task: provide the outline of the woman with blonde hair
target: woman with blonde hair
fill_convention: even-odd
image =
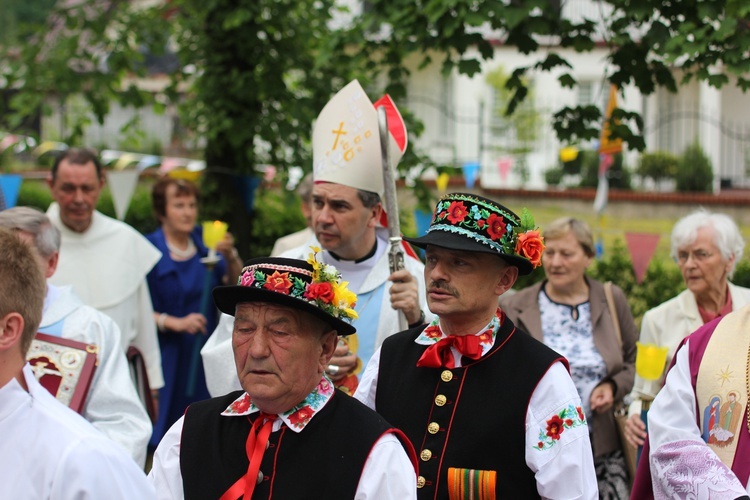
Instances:
[[[626,297],[620,288],[613,285],[611,290],[617,318],[612,318],[605,291],[605,285],[587,276],[586,271],[596,255],[591,229],[585,222],[574,218],[566,217],[552,222],[543,233],[546,247],[542,259],[546,278],[541,282],[526,288],[509,297],[501,296],[500,303],[502,310],[516,325],[569,359],[571,375],[581,398],[589,427],[599,488],[600,498],[613,499],[629,498],[628,474],[613,412],[614,404],[630,392],[633,386],[637,331]],[[615,321],[619,326],[619,337]]]

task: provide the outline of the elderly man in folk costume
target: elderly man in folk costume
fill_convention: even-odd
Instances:
[[[303,498],[416,499],[415,452],[405,437],[369,408],[336,390],[324,371],[336,348],[338,336],[355,333],[348,320],[355,318],[356,295],[349,291],[336,268],[318,262],[313,252],[307,261],[281,258],[255,258],[243,269],[238,285],[217,287],[213,293],[216,304],[223,313],[234,315],[232,342],[236,372],[243,390],[191,405],[184,416],[169,430],[157,449],[150,475],[160,498]]]
[[[144,357],[150,386],[154,393],[164,385],[161,367],[161,359],[153,313],[146,277],[151,268],[160,260],[161,253],[139,233],[129,225],[101,214],[95,209],[105,181],[100,161],[91,150],[71,148],[57,158],[47,179],[54,200],[47,212],[48,219],[61,231],[62,243],[57,270],[50,282],[58,286],[72,285],[83,302],[110,316],[120,328],[123,353],[132,345],[139,349]]]
[[[3,499],[60,499],[104,498],[116,500],[149,499],[154,498],[154,492],[144,473],[126,453],[79,415],[58,401],[39,383],[25,358],[37,332],[45,297],[45,279],[34,251],[11,230],[0,227],[0,437],[0,481]]]
[[[330,377],[338,384],[353,391],[357,383],[356,374],[386,337],[400,330],[399,315],[404,316],[408,325],[417,326],[432,318],[426,306],[424,284],[416,278],[423,273],[424,266],[409,248],[404,259],[405,269],[391,273],[388,256],[389,234],[383,223],[388,224],[382,202],[384,191],[383,172],[376,106],[384,105],[389,109],[390,155],[396,164],[406,150],[407,140],[404,124],[391,100],[386,96],[373,105],[358,82],[354,80],[337,93],[322,110],[315,124],[313,134],[313,164],[312,223],[315,237],[302,246],[285,252],[282,257],[305,259],[312,246],[322,247],[321,261],[335,266],[359,297],[357,307],[356,336],[338,348],[327,369]],[[227,362],[230,346],[231,318],[224,317],[202,351],[208,386],[212,395],[223,394],[237,387]]]
[[[38,331],[53,336],[97,346],[97,365],[81,414],[101,432],[122,446],[141,467],[145,465],[148,442],[152,432],[152,424],[139,398],[131,379],[127,361],[120,345],[120,331],[112,319],[95,309],[82,303],[70,286],[57,287],[48,283],[41,322]],[[50,222],[46,215],[31,207],[15,207],[0,212],[0,227],[15,230],[18,236],[29,244],[36,256],[42,271],[48,279],[54,275],[58,260],[60,244],[60,233]]]
[[[651,405],[648,415],[648,436],[639,462],[632,497],[640,499],[695,498],[725,499],[750,498],[750,425],[747,410],[750,382],[750,304],[705,324],[689,336],[679,345],[664,384]]]
[[[588,430],[579,397],[564,358],[529,335],[517,329],[497,306],[498,297],[511,288],[519,274],[527,274],[540,264],[543,244],[531,215],[525,209],[521,217],[492,200],[470,194],[457,193],[445,195],[438,203],[427,235],[407,241],[426,249],[425,279],[429,309],[438,316],[432,322],[389,337],[370,360],[355,396],[406,433],[419,455],[418,499],[494,498],[597,498],[597,485]]]

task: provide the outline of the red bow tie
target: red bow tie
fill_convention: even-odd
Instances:
[[[451,347],[455,347],[462,355],[475,360],[480,358],[482,353],[479,336],[475,335],[467,335],[465,336],[449,336],[428,347],[417,362],[417,367],[450,368],[455,368],[454,358],[451,351]]]

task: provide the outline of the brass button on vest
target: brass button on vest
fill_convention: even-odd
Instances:
[[[424,487],[426,482],[425,478],[422,476],[418,476],[417,481],[417,488],[421,488],[420,489]]]
[[[421,460],[427,462],[425,461],[429,461],[432,457],[432,452],[428,449],[426,449],[421,451],[420,456]]]
[[[435,398],[435,404],[438,406],[443,406],[445,405],[447,401],[447,397],[446,396],[441,394],[442,395],[437,395]]]
[[[256,484],[259,484],[263,481],[264,477],[264,476],[261,470],[260,472],[259,470],[256,482]]]
[[[439,431],[440,427],[438,423],[434,422],[431,422],[428,426],[428,432],[431,434],[435,434]]]
[[[441,377],[442,381],[446,382],[450,382],[452,380],[453,376],[452,372],[448,370],[444,370],[441,374]]]

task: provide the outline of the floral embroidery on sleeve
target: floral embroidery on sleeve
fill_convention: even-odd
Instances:
[[[539,441],[534,448],[541,451],[551,448],[558,441],[565,430],[575,428],[583,425],[587,425],[585,419],[583,412],[580,406],[569,405],[558,413],[549,418],[546,422],[546,428],[540,429],[539,437]]]

